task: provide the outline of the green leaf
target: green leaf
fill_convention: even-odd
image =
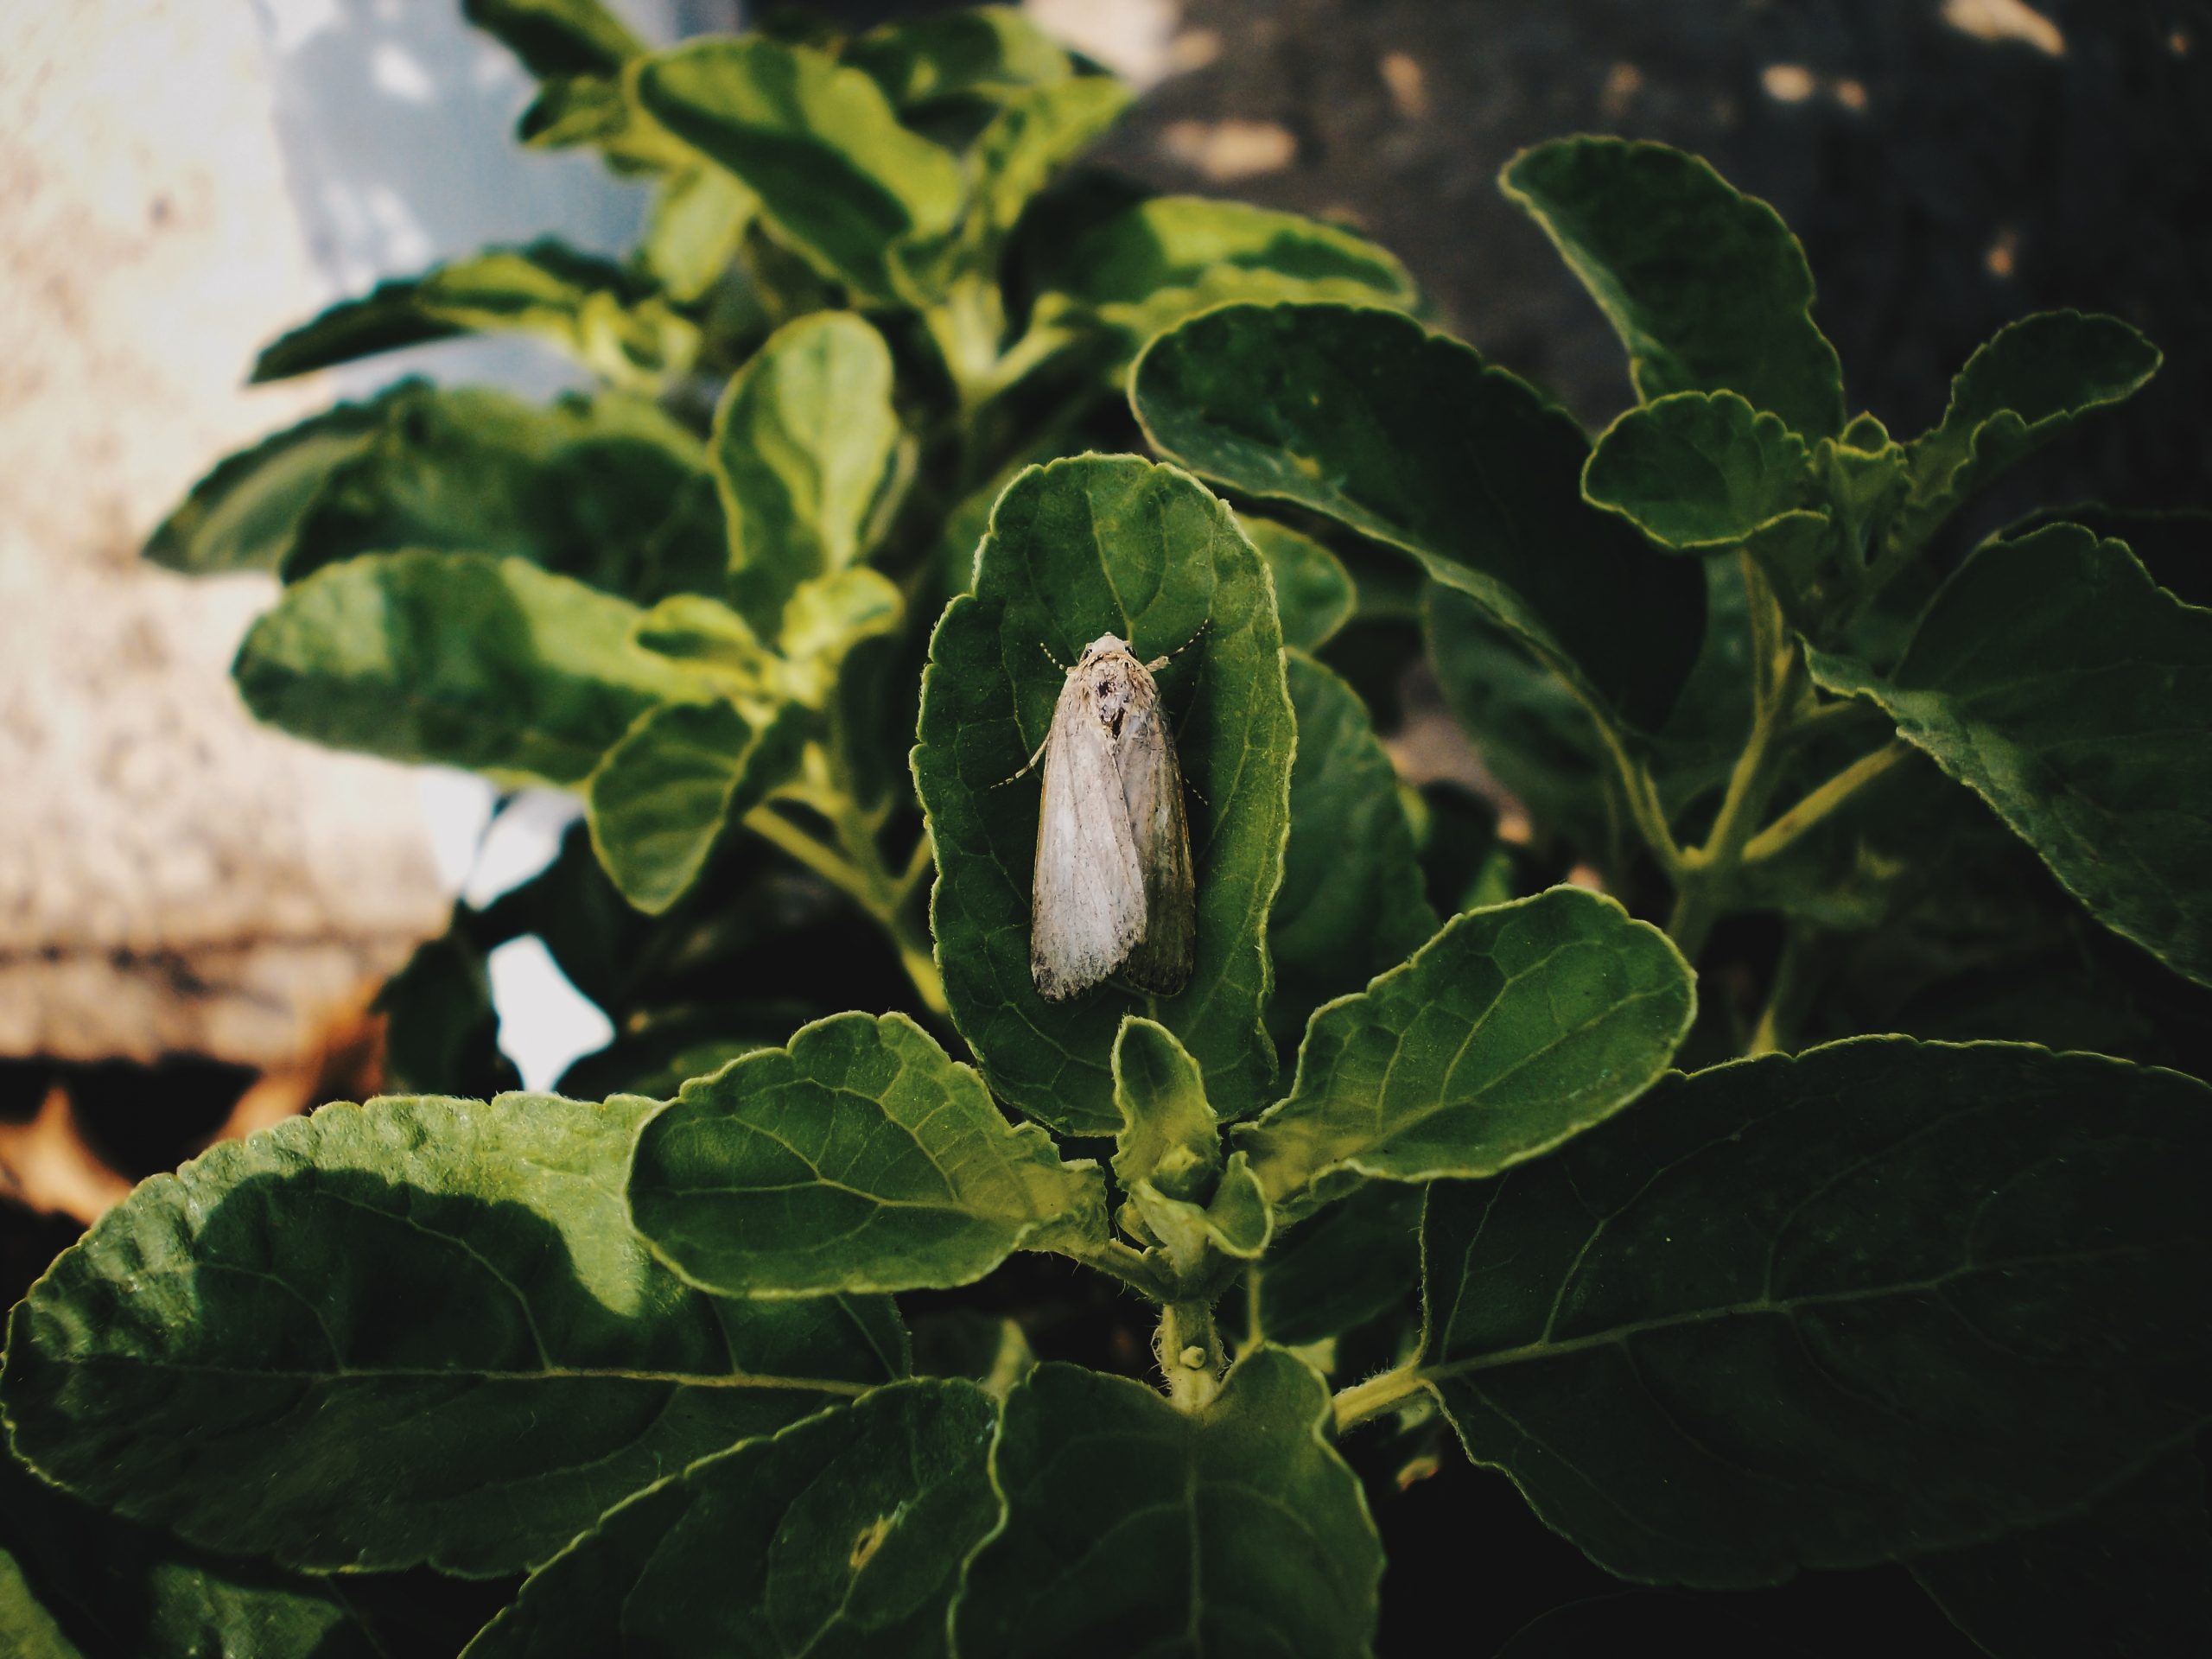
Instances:
[[[1411,1303],[1421,1278],[1420,1234],[1423,1188],[1379,1181],[1358,1188],[1299,1224],[1268,1252],[1261,1268],[1261,1328],[1269,1341],[1294,1347],[1326,1340]]]
[[[1357,995],[1318,1010],[1306,1032],[1291,1095],[1236,1134],[1272,1199],[1292,1198],[1336,1170],[1405,1182],[1489,1176],[1548,1151],[1627,1106],[1662,1075],[1694,1015],[1692,972],[1659,930],[1631,919],[1615,900],[1564,886],[1522,900],[1456,918],[1409,959]]]
[[[2098,919],[2201,983],[2212,983],[2212,893],[2203,878],[2212,857],[2212,756],[2201,712],[2212,705],[2212,612],[2183,604],[2157,586],[2126,547],[2073,525],[2051,525],[2019,541],[1990,543],[1976,552],[1939,594],[1897,666],[1885,676],[1843,654],[1812,653],[1813,677],[1830,691],[1870,697],[1897,720],[1900,734],[1982,797]]]
[[[963,233],[969,251],[968,263],[987,280],[995,279],[997,254],[1027,206],[1062,168],[1109,130],[1130,105],[1134,93],[1120,80],[1107,76],[1086,76],[1027,88],[1003,98],[1001,109],[977,139],[969,164],[975,180]]]
[[[2028,1656],[2067,1656],[2101,1652],[2146,1655],[2200,1653],[2212,1647],[2212,1525],[2208,1525],[2203,1466],[2193,1454],[2163,1459],[2075,1517],[1967,1548],[1915,1558],[1910,1564],[1914,1576],[1957,1626],[1989,1653],[2024,1659]]]
[[[1198,316],[1147,346],[1132,374],[1132,403],[1154,447],[1205,476],[1262,499],[1294,501],[1418,559],[1432,578],[1463,591],[1592,698],[1612,705],[1630,723],[1649,730],[1664,718],[1695,658],[1703,614],[1701,572],[1656,556],[1632,527],[1582,501],[1580,481],[1590,444],[1572,417],[1470,348],[1395,313],[1340,305],[1230,305]]]
[[[1700,552],[1734,547],[1804,499],[1808,455],[1804,442],[1776,416],[1759,410],[1734,392],[1683,392],[1660,397],[1624,413],[1600,435],[1583,473],[1584,493],[1592,503],[1625,517],[1663,547]]]
[[[498,248],[433,268],[419,276],[382,283],[366,296],[340,302],[264,347],[251,377],[255,385],[281,380],[386,352],[472,333],[518,333],[552,343],[607,380],[650,391],[689,368],[698,350],[698,328],[668,307],[652,281],[636,270],[545,239],[518,248]]]
[[[781,1659],[801,1654],[894,1659],[943,1651],[944,1626],[963,1557],[997,1521],[999,1504],[986,1469],[998,1411],[990,1397],[969,1382],[903,1382],[696,1463],[629,1498],[529,1579],[518,1599],[466,1649],[467,1659],[603,1659],[709,1653],[729,1659]]]
[[[1190,1200],[1207,1197],[1218,1179],[1224,1162],[1217,1117],[1206,1100],[1202,1071],[1171,1032],[1154,1020],[1134,1015],[1125,1018],[1114,1046],[1112,1058],[1116,1102],[1122,1120],[1111,1163],[1116,1180],[1126,1189],[1142,1180],[1171,1198]]]
[[[486,388],[442,389],[412,381],[378,402],[383,421],[371,441],[332,469],[297,524],[280,569],[288,582],[358,554],[413,547],[517,556],[647,604],[675,591],[721,591],[726,556],[703,445],[652,404],[619,394],[563,397],[543,408]]]
[[[380,1653],[325,1584],[193,1549],[160,1533],[101,1513],[43,1484],[9,1459],[0,1469],[0,1649],[16,1659],[75,1659],[81,1649],[91,1656],[128,1655],[132,1659],[200,1659],[208,1655],[251,1656],[254,1659],[372,1659]]]
[[[2101,539],[2125,542],[2159,585],[2186,604],[2212,609],[2212,511],[2202,509],[2155,510],[2113,508],[2085,502],[2038,511],[2000,531],[1993,539],[2009,542],[2023,540],[2034,531],[2060,522],[2078,524]]]
[[[730,383],[716,413],[710,448],[728,530],[731,583],[737,603],[764,632],[772,632],[792,593],[803,581],[853,565],[867,550],[866,536],[899,448],[901,430],[893,406],[893,365],[882,337],[857,315],[840,312],[804,317],[779,329]]]
[[[687,303],[702,298],[731,267],[758,210],[758,199],[740,180],[715,166],[702,165],[675,174],[662,182],[657,193],[638,254],[645,267],[676,302]]]
[[[465,19],[503,41],[541,80],[569,76],[610,76],[620,73],[624,62],[645,50],[640,42],[600,0],[461,0]]]
[[[1317,650],[1351,620],[1357,607],[1357,595],[1349,572],[1337,555],[1319,541],[1274,520],[1240,513],[1238,524],[1267,561],[1275,591],[1285,647],[1310,652]]]
[[[403,760],[447,764],[557,785],[581,782],[645,710],[663,702],[701,698],[702,679],[632,639],[639,612],[624,601],[516,558],[411,551],[351,558],[293,586],[247,632],[232,671],[248,708],[262,720],[321,743]]]
[[[1205,1069],[1207,1096],[1224,1120],[1246,1115],[1261,1104],[1274,1061],[1261,1021],[1270,981],[1263,930],[1281,875],[1294,728],[1266,567],[1224,506],[1185,474],[1131,456],[1087,456],[1024,471],[1001,498],[978,556],[976,590],[950,604],[933,636],[912,766],[938,861],[931,916],[953,1018],[997,1094],[1060,1133],[1110,1135],[1119,1127],[1108,1057],[1125,1014],[1140,1013],[1170,1029]],[[1172,999],[1139,994],[1110,983],[1065,1002],[1047,1003],[1033,987],[1029,962],[1030,906],[1039,797],[1033,782],[1006,786],[1045,737],[1065,677],[1053,662],[1074,662],[1086,645],[1110,631],[1147,660],[1192,646],[1160,674],[1189,799],[1191,842],[1197,874],[1197,963],[1186,989]]]
[[[1055,1226],[1103,1205],[1099,1176],[1091,1164],[1065,1165],[1042,1128],[1007,1124],[974,1071],[954,1061],[906,1015],[850,1013],[820,1021],[797,1033],[786,1047],[747,1055],[713,1076],[691,1081],[640,1135],[627,1189],[634,1223],[657,1254],[688,1281],[729,1296],[781,1297],[826,1292],[950,1287],[975,1281]]]
[[[758,194],[763,218],[817,269],[872,301],[893,300],[897,292],[887,259],[894,244],[937,237],[952,228],[965,195],[959,162],[951,154],[900,125],[888,99],[870,76],[810,48],[760,37],[725,38],[691,42],[647,59],[633,72],[636,94],[645,110],[671,132],[736,176]]]
[[[925,106],[944,99],[976,95],[997,99],[1026,88],[1065,81],[1075,73],[1068,54],[1013,6],[983,5],[883,25],[857,38],[845,54],[845,60],[873,77],[892,101],[902,108]]]
[[[2114,317],[2069,311],[2038,313],[2009,324],[1974,353],[1955,380],[1942,422],[1910,444],[1910,487],[1897,534],[1908,546],[1924,541],[1961,502],[2018,461],[2094,411],[2124,401],[2147,383],[2163,361],[2163,354],[2138,331]]]
[[[1281,1041],[1294,1040],[1312,1010],[1332,998],[1357,989],[1407,956],[1437,931],[1393,766],[1356,691],[1333,672],[1299,651],[1288,653],[1286,669],[1299,734],[1291,780],[1291,831],[1286,848],[1283,880],[1269,917],[1268,940],[1277,979],[1268,1022]]]
[[[1769,204],[1736,191],[1701,158],[1656,143],[1581,136],[1537,145],[1514,156],[1499,175],[1502,191],[1535,219],[1601,308],[1630,354],[1631,382],[1643,402],[1684,391],[1734,391],[1808,438],[1835,435],[1845,424],[1840,369],[1836,352],[1811,320],[1814,283],[1797,240]]]
[[[726,824],[754,806],[795,768],[804,733],[804,711],[792,708],[759,727],[727,700],[705,703],[670,703],[646,711],[601,761],[583,785],[594,848],[611,877],[633,906],[655,915],[664,912],[696,883]]]
[[[415,1093],[493,1094],[518,1084],[514,1067],[497,1048],[498,1025],[485,953],[461,928],[456,927],[418,946],[404,967],[383,984],[372,1009],[385,1020],[383,1083],[391,1089]]]
[[[463,1576],[501,1573],[544,1560],[610,1504],[669,1469],[903,1373],[905,1336],[887,1303],[837,1300],[768,1304],[715,1299],[690,1291],[655,1262],[630,1229],[614,1178],[653,1102],[624,1096],[598,1105],[515,1094],[486,1103],[408,1097],[323,1108],[147,1181],[60,1257],[13,1314],[1,1388],[17,1452],[79,1496],[203,1546],[316,1570],[381,1570],[425,1562]]]
[[[1263,1346],[1239,1361],[1211,1404],[1187,1414],[1140,1383],[1063,1363],[1042,1364],[1009,1394],[989,1470],[1007,1506],[997,1529],[969,1559],[952,1615],[953,1643],[963,1659],[1010,1659],[1083,1653],[1205,1655],[1213,1659],[1292,1654],[1332,1659],[1370,1653],[1383,1555],[1357,1478],[1325,1438],[1331,1405],[1319,1377],[1287,1351]]]
[[[1995,1043],[1949,1047],[1883,1036],[1723,1066],[1666,1082],[1631,1110],[1491,1185],[1432,1188],[1424,1239],[1429,1329],[1423,1368],[1474,1460],[1508,1472],[1547,1523],[1621,1577],[1719,1588],[1776,1583],[1800,1567],[1840,1567],[1964,1544],[2064,1516],[2193,1435],[2207,1417],[2212,1345],[2198,1311],[2212,1294],[2212,1220],[2202,1201],[2212,1145],[2212,1091],[2194,1079],[2102,1058]]]
[[[285,563],[308,516],[331,479],[369,448],[385,422],[387,406],[414,393],[404,385],[363,404],[341,404],[316,415],[224,459],[193,486],[187,497],[149,537],[143,556],[154,563],[190,575],[278,569]]]

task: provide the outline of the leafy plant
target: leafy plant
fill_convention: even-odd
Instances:
[[[1503,178],[1619,331],[1638,401],[1594,439],[1530,384],[1424,323],[1398,262],[1346,230],[1227,202],[1147,199],[1068,165],[1123,108],[1123,89],[1000,9],[838,36],[791,27],[648,52],[591,0],[469,0],[543,81],[525,141],[594,147],[656,192],[645,243],[620,264],[537,243],[382,286],[278,340],[263,378],[467,331],[520,329],[572,352],[601,384],[548,406],[411,381],[283,432],[210,472],[147,548],[179,570],[273,570],[285,586],[237,658],[247,706],[310,740],[575,791],[588,821],[546,872],[428,944],[385,991],[396,1096],[327,1108],[149,1180],[57,1262],[12,1316],[1,1391],[14,1450],[0,1621],[21,1652],[371,1651],[389,1573],[499,1581],[471,1655],[1369,1652],[1384,1560],[1361,1470],[1420,1472],[1446,1431],[1605,1570],[1642,1583],[1726,1590],[1898,1559],[1993,1652],[2032,1654],[2086,1626],[2178,1642],[2206,1629],[2207,1518],[2193,1446],[2212,1408],[2212,1106],[2190,1039],[2212,978],[2212,628],[2190,522],[2081,508],[1966,542],[1961,510],[1999,472],[2145,381],[2158,353],[2115,319],[2051,313],[2008,327],[1966,365],[1940,424],[1906,442],[1849,405],[1799,245],[1770,208],[1669,148],[1576,137],[1523,152]],[[1198,944],[1187,989],[1041,998],[1027,966],[1037,747],[1070,659],[1107,632],[1162,670],[1190,796]],[[1510,855],[1446,795],[1401,790],[1369,712],[1376,649],[1419,625],[1429,668],[1542,839]],[[482,957],[535,932],[618,1029],[550,1095],[500,1092]],[[948,1299],[1024,1255],[1078,1264],[1119,1303],[1012,1268],[1010,1301]],[[1095,1325],[1151,1324],[1152,1355],[1071,1335],[1054,1296]],[[1546,885],[1577,861],[1605,888]]]

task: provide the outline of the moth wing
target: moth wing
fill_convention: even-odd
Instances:
[[[1120,967],[1146,929],[1146,892],[1111,736],[1084,702],[1078,687],[1071,681],[1057,706],[1046,753],[1033,893],[1031,956],[1033,982],[1046,1000],[1063,1001],[1101,982]]]
[[[1194,881],[1179,757],[1155,696],[1134,705],[1124,724],[1117,754],[1136,860],[1144,884],[1144,934],[1122,968],[1123,977],[1141,989],[1164,996],[1179,994],[1187,986],[1193,968],[1196,937]]]

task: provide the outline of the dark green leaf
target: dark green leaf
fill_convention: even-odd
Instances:
[[[2093,503],[2079,504],[2040,511],[2000,531],[1995,539],[2016,542],[2054,523],[2080,524],[2102,540],[2123,541],[2142,563],[2156,582],[2186,604],[2212,609],[2212,512],[2202,509],[2158,510],[2116,509]]]
[[[149,537],[143,556],[157,564],[194,575],[254,569],[274,571],[285,564],[303,523],[332,477],[370,448],[386,419],[387,405],[417,394],[404,385],[361,404],[339,404],[224,459],[194,485],[187,498]]]
[[[900,125],[888,99],[870,76],[810,48],[759,37],[724,38],[691,42],[651,57],[636,71],[635,91],[645,109],[671,132],[744,181],[759,196],[763,217],[821,271],[872,300],[891,300],[897,293],[887,257],[894,244],[938,237],[952,228],[965,195],[959,162],[951,154]]]
[[[725,544],[702,444],[652,404],[612,392],[537,407],[488,388],[441,389],[410,382],[381,402],[383,422],[371,442],[334,467],[298,525],[280,568],[289,582],[359,553],[417,548],[514,556],[647,604],[675,591],[721,591]]]
[[[1065,81],[1075,73],[1068,54],[1013,6],[984,5],[882,25],[853,41],[845,60],[872,76],[895,105],[921,107],[945,99],[972,95],[1000,98],[1024,88]]]
[[[372,1008],[385,1019],[383,1082],[390,1088],[410,1092],[488,1095],[515,1087],[518,1082],[512,1065],[497,1048],[498,1021],[484,952],[461,928],[455,928],[418,946],[405,965],[384,984]]]
[[[1960,503],[2018,461],[2067,431],[2085,415],[2126,400],[2150,379],[2163,360],[2162,353],[2137,331],[2116,318],[2074,311],[2038,313],[2008,325],[1975,353],[1954,381],[1943,420],[1910,445],[1910,487],[1898,534],[1910,545],[1923,541]]]
[[[1408,962],[1314,1015],[1304,1039],[1291,1095],[1237,1135],[1271,1198],[1292,1198],[1336,1170],[1408,1182],[1489,1176],[1551,1149],[1630,1103],[1663,1074],[1695,1011],[1691,970],[1663,933],[1629,917],[1615,900],[1564,886],[1533,898],[1456,918]]]
[[[274,341],[259,354],[251,378],[257,384],[280,380],[393,350],[470,333],[520,333],[552,343],[607,379],[651,389],[689,368],[699,346],[696,327],[669,308],[652,281],[633,269],[545,240],[524,247],[495,249],[434,268],[420,276],[381,283],[367,296],[343,301]]]
[[[1956,1625],[1988,1652],[2005,1659],[2067,1659],[2094,1653],[2151,1656],[2212,1650],[2212,1525],[2208,1525],[2203,1466],[2193,1454],[2156,1461],[2142,1474],[2071,1519],[1961,1550],[1915,1558],[1912,1573]]]
[[[582,75],[606,77],[618,74],[625,62],[645,49],[633,35],[598,0],[462,0],[462,13],[468,22],[500,40],[541,79]]]
[[[1550,664],[1644,729],[1664,719],[1696,655],[1703,614],[1700,573],[1683,562],[1658,558],[1634,528],[1586,504],[1580,489],[1589,442],[1570,416],[1470,348],[1395,313],[1340,305],[1231,305],[1198,315],[1148,346],[1132,374],[1132,402],[1153,443],[1203,475],[1258,497],[1297,502],[1418,558],[1433,578],[1465,592]]]
[[[1813,676],[1831,691],[1870,696],[1898,721],[1899,733],[1987,801],[2100,920],[2201,983],[2212,983],[2212,894],[2203,874],[2212,864],[2212,751],[2205,711],[2212,707],[2212,612],[2183,604],[2155,585],[2127,549],[2074,525],[2052,525],[2018,541],[1991,543],[1978,550],[1939,594],[1898,665],[1885,676],[1843,654],[1813,653]]]
[[[1315,652],[1353,617],[1358,601],[1349,571],[1335,553],[1317,540],[1277,522],[1256,516],[1239,514],[1239,525],[1267,561],[1274,588],[1286,648]]]
[[[791,707],[764,726],[754,725],[728,700],[669,704],[646,711],[600,762],[584,785],[593,846],[609,874],[631,904],[653,915],[664,912],[696,883],[726,824],[758,804],[795,766],[805,729],[802,710]]]
[[[638,645],[632,636],[641,613],[624,601],[520,560],[467,554],[401,552],[352,558],[294,585],[248,632],[232,671],[247,706],[261,719],[328,746],[565,785],[582,780],[649,707],[704,695],[698,676]]]
[[[760,1297],[953,1287],[982,1277],[1017,1249],[1039,1246],[1052,1228],[1103,1209],[1103,1185],[1094,1165],[1065,1165],[1042,1128],[1006,1123],[975,1071],[955,1062],[906,1015],[849,1013],[804,1027],[785,1047],[748,1054],[712,1077],[692,1080],[640,1135],[628,1186],[632,1220],[657,1253],[688,1281],[727,1295]]]
[[[1664,547],[1701,553],[1734,547],[1803,500],[1808,481],[1807,445],[1777,416],[1757,409],[1734,392],[1682,392],[1660,397],[1624,413],[1601,435],[1583,472],[1584,494],[1594,505],[1620,513]]]
[[[1265,1256],[1261,1270],[1261,1328],[1269,1341],[1294,1347],[1325,1340],[1410,1303],[1419,1283],[1421,1188],[1379,1181],[1361,1187],[1301,1223]]]
[[[1294,1041],[1313,1007],[1357,988],[1405,957],[1437,931],[1438,918],[1429,906],[1395,771],[1356,693],[1341,678],[1302,652],[1292,652],[1286,665],[1299,735],[1291,779],[1291,832],[1286,847],[1282,884],[1269,917],[1268,939],[1277,979],[1268,1020],[1279,1040]]]
[[[1800,245],[1769,204],[1736,191],[1702,159],[1658,143],[1581,136],[1541,144],[1515,156],[1499,175],[1503,192],[1533,217],[1599,305],[1630,355],[1630,378],[1643,401],[1683,391],[1735,391],[1809,439],[1835,435],[1845,423],[1840,370],[1836,352],[1811,320],[1814,283]]]
[[[43,1484],[11,1461],[0,1461],[0,1650],[16,1659],[75,1659],[80,1649],[91,1659],[204,1659],[204,1656],[240,1656],[242,1659],[375,1659],[379,1652],[325,1583],[193,1549],[157,1531],[107,1516]]]
[[[921,1380],[894,1384],[780,1431],[701,1460],[626,1500],[527,1580],[520,1597],[467,1649],[467,1659],[643,1659],[645,1656],[715,1655],[720,1659],[786,1659],[798,1654],[896,1659],[944,1651],[945,1622],[963,1555],[996,1522],[1000,1506],[986,1468],[998,1411],[988,1395],[968,1382]]]
[[[1294,730],[1266,567],[1224,505],[1185,474],[1134,457],[1090,456],[1028,469],[1002,495],[978,557],[976,591],[950,603],[933,636],[913,768],[938,861],[931,921],[953,1018],[999,1095],[1061,1133],[1111,1134],[1119,1127],[1108,1057],[1124,1014],[1140,1012],[1167,1027],[1204,1067],[1208,1098],[1224,1120],[1258,1106],[1274,1066],[1261,1018],[1269,985],[1265,920],[1280,880]],[[1046,1003],[1033,985],[1029,958],[1031,887],[1039,799],[1035,783],[1005,787],[1045,737],[1065,677],[1057,667],[1110,631],[1147,660],[1194,645],[1160,674],[1183,772],[1191,785],[1191,844],[1197,873],[1197,963],[1185,991],[1168,999],[1105,985],[1066,1002]]]
[[[868,532],[900,442],[900,428],[892,404],[893,369],[889,350],[875,330],[855,314],[838,312],[804,317],[779,329],[731,382],[716,413],[711,450],[727,522],[732,588],[740,606],[764,633],[773,634],[786,603],[802,581],[851,566],[866,553]]]
[[[1049,1659],[1076,1653],[1205,1656],[1211,1659],[1291,1654],[1338,1659],[1370,1653],[1382,1554],[1356,1478],[1328,1443],[1329,1396],[1313,1371],[1281,1349],[1262,1348],[1240,1361],[1211,1404],[1187,1414],[1140,1383],[1062,1363],[1042,1364],[1010,1393],[989,1467],[1007,1507],[998,1528],[969,1561],[953,1613],[952,1638],[963,1659]]]
[[[1891,1037],[1862,1039],[1672,1078],[1623,1116],[1491,1185],[1432,1188],[1424,1238],[1429,1327],[1424,1365],[1472,1459],[1507,1471],[1545,1521],[1621,1576],[1720,1588],[1777,1582],[1801,1566],[1844,1567],[1967,1543],[2068,1514],[2195,1433],[2212,1403],[2212,1339],[2197,1312],[2212,1294],[2212,1216],[2202,1201],[2212,1146],[2212,1091],[2191,1078],[2100,1058],[1993,1043],[1948,1047]]]
[[[902,1373],[904,1335],[887,1303],[842,1299],[772,1303],[719,1300],[690,1291],[655,1262],[630,1229],[615,1177],[652,1102],[620,1096],[600,1105],[513,1094],[486,1103],[405,1097],[322,1109],[147,1181],[62,1256],[14,1313],[1,1386],[18,1452],[78,1495],[206,1546],[320,1570],[381,1570],[426,1561],[465,1576],[503,1573],[544,1560],[607,1506],[664,1471]]]

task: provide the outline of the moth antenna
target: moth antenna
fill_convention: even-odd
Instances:
[[[1203,637],[1211,626],[1211,618],[1208,617],[1201,621],[1198,626],[1185,642],[1170,652],[1146,664],[1147,672],[1156,672],[1185,652]]]
[[[1052,652],[1048,645],[1040,640],[1039,644],[1039,648],[1054,667],[1065,674],[1070,671],[1065,664],[1062,664]]]
[[[1008,777],[988,786],[994,789],[1006,786],[1018,781],[1033,771],[1051,741],[1049,729],[1047,735],[1021,768]]]

